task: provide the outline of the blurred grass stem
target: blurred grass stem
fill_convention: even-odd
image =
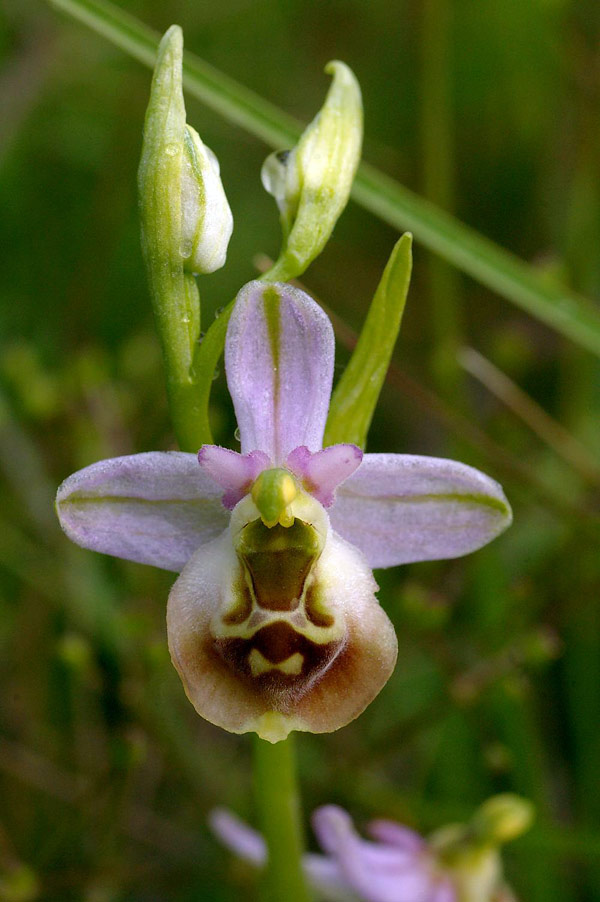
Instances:
[[[423,0],[421,16],[421,87],[419,113],[421,126],[422,182],[425,197],[447,212],[453,211],[455,202],[455,156],[453,120],[452,9],[449,0]],[[445,261],[431,253],[428,257],[428,281],[431,315],[431,369],[439,389],[450,400],[459,400],[462,378],[456,363],[456,353],[461,343],[458,272]]]
[[[566,625],[564,662],[566,694],[566,719],[572,731],[574,757],[577,763],[573,794],[584,826],[597,825],[600,815],[600,800],[598,792],[598,751],[600,747],[600,613],[598,605],[598,578],[590,558],[581,555],[578,541],[571,546],[579,564],[572,578],[563,577],[564,591],[579,601]],[[563,240],[563,264],[568,284],[595,297],[600,296],[600,268],[598,260],[598,204],[600,200],[600,178],[598,172],[598,157],[600,146],[597,93],[571,91],[568,98],[575,124],[575,139],[572,146],[572,177],[565,194],[566,213]],[[597,361],[579,359],[571,346],[562,348],[560,393],[563,417],[575,435],[581,437],[597,459],[600,448],[598,421],[600,413],[600,376]],[[574,83],[587,83],[589,72],[598,72],[598,26],[592,30],[593,38],[588,44],[588,29],[593,9],[597,21],[597,11],[591,3],[584,4],[585,15],[577,14],[572,0],[568,5],[569,53],[564,61]],[[591,861],[583,873],[582,892],[593,895],[600,882],[600,864]]]
[[[504,373],[477,351],[469,347],[463,347],[458,354],[461,366],[498,398],[517,416],[543,441],[551,448],[585,480],[600,486],[600,469],[593,456],[573,435],[552,417]]]

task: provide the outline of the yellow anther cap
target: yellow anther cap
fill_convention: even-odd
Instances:
[[[298,488],[294,477],[286,470],[282,468],[274,468],[261,472],[252,487],[251,496],[259,511],[264,524],[269,528],[279,524],[285,527],[291,527],[294,522],[294,517],[289,507],[298,494]]]

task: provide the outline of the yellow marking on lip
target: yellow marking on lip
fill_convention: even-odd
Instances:
[[[248,660],[253,676],[259,676],[272,670],[277,670],[287,675],[296,676],[301,673],[304,661],[304,657],[301,653],[297,652],[293,654],[288,658],[283,661],[276,664],[270,662],[258,649],[252,649],[250,654]]]

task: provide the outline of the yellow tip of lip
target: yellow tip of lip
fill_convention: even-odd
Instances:
[[[255,730],[260,738],[273,744],[286,739],[294,726],[286,716],[276,711],[266,711],[258,720],[255,727]]]

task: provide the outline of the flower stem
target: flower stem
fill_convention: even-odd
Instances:
[[[302,833],[293,741],[292,736],[274,745],[254,736],[254,769],[255,793],[261,831],[267,843],[268,857],[262,887],[262,902],[309,902],[310,898],[302,868]]]

